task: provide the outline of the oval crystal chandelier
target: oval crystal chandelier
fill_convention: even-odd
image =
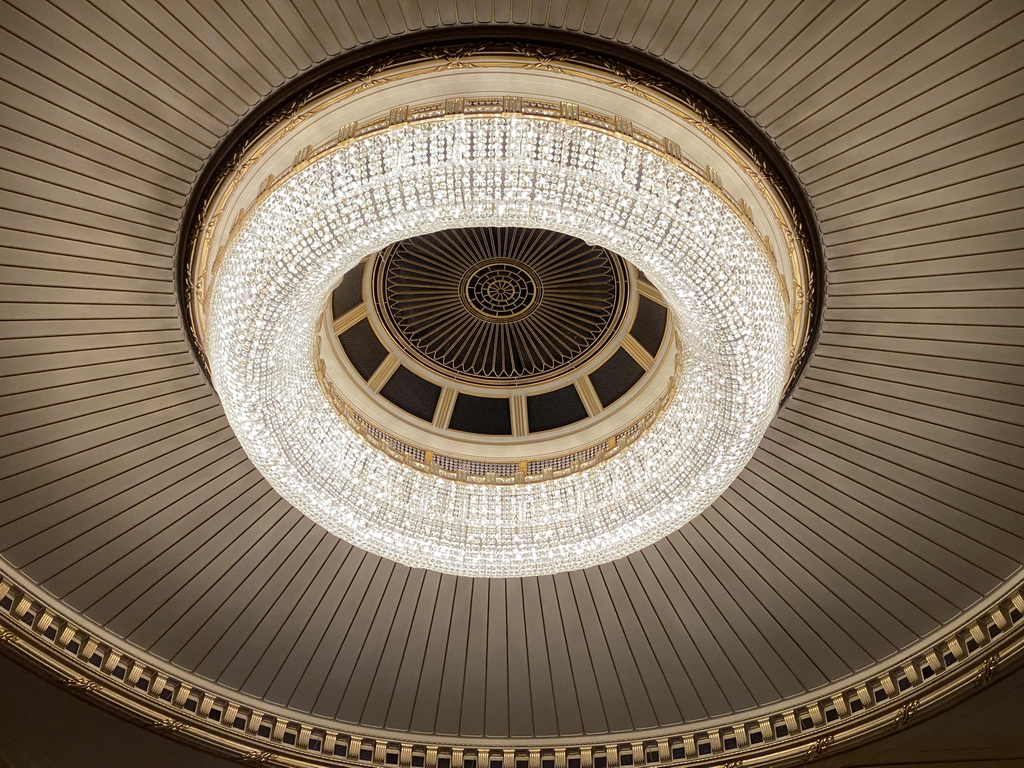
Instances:
[[[217,261],[207,295],[205,343],[213,380],[230,422],[249,457],[280,494],[315,521],[351,543],[407,565],[472,576],[507,577],[553,573],[607,562],[653,543],[701,512],[726,488],[748,460],[776,410],[789,375],[789,320],[775,263],[758,235],[731,202],[686,164],[626,136],[570,120],[531,114],[462,114],[390,124],[384,129],[344,139],[301,163],[274,184],[242,218]],[[341,418],[326,396],[315,372],[317,326],[326,299],[350,267],[397,241],[451,228],[511,226],[564,233],[617,254],[641,269],[666,299],[683,353],[673,395],[660,418],[625,450],[583,471],[542,482],[508,485],[459,482],[403,465],[370,445]]]

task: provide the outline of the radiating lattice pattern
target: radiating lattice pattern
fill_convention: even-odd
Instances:
[[[494,386],[522,384],[556,375],[577,366],[601,350],[622,319],[628,285],[625,267],[617,255],[573,237],[548,230],[507,227],[477,227],[447,230],[406,240],[388,248],[376,263],[378,311],[404,348],[416,354],[423,362],[457,378]]]

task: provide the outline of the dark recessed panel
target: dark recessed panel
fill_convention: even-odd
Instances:
[[[578,366],[597,353],[613,336],[625,314],[627,278],[626,263],[617,255],[568,235],[541,229],[510,227],[453,228],[401,241],[384,250],[374,265],[374,299],[379,314],[392,336],[422,363],[442,374],[488,386],[514,386],[552,378],[560,371]]]
[[[630,333],[644,348],[652,357],[656,356],[665,335],[668,313],[667,308],[645,296],[640,296],[638,304],[636,317]]]
[[[490,398],[464,394],[458,394],[449,424],[450,429],[472,433],[494,435],[512,435],[509,401],[504,398]]]
[[[338,287],[334,291],[332,295],[332,302],[333,316],[337,319],[358,305],[363,302],[362,281],[366,263],[363,261],[346,273]]]
[[[603,365],[589,376],[591,382],[603,406],[607,407],[616,401],[632,388],[644,374],[644,370],[625,350],[620,349]]]
[[[387,350],[375,335],[368,321],[363,319],[347,330],[338,337],[344,350],[352,365],[364,380],[368,380],[388,355]]]
[[[410,414],[428,422],[432,420],[441,391],[441,387],[419,377],[404,367],[400,367],[392,376],[380,391],[383,397]]]
[[[554,391],[528,397],[527,400],[529,429],[531,433],[559,428],[586,419],[588,414],[574,385],[570,385]]]

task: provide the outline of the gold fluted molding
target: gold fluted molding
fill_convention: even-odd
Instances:
[[[347,728],[339,722],[308,717],[255,700],[231,699],[150,655],[121,648],[114,638],[67,616],[56,605],[6,570],[0,572],[0,648],[74,693],[168,736],[246,762],[295,768],[325,766],[423,768],[487,768],[500,762],[504,768],[620,768],[624,755],[636,766],[667,768],[732,765],[747,768],[785,768],[900,730],[932,711],[940,710],[1024,662],[1024,580],[1018,579],[988,599],[936,642],[925,640],[903,654],[841,684],[801,697],[796,704],[779,709],[763,708],[719,723],[633,734],[626,741],[571,739],[510,741],[505,739],[405,740],[412,737]]]

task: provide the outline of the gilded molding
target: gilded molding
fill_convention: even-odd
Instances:
[[[0,572],[0,637],[5,637],[7,652],[94,702],[166,735],[251,764],[281,764],[298,768],[336,765],[356,768],[411,767],[413,755],[427,768],[438,768],[438,757],[446,757],[454,768],[463,768],[464,758],[473,757],[484,768],[497,759],[511,767],[528,754],[531,767],[550,760],[556,768],[567,768],[569,758],[579,758],[581,768],[593,766],[596,757],[604,757],[610,766],[619,765],[619,753],[643,757],[642,763],[670,768],[729,765],[756,768],[793,766],[905,727],[928,711],[943,708],[1024,661],[1024,579],[1013,584],[937,642],[922,642],[915,650],[868,674],[807,696],[796,706],[748,713],[717,724],[696,723],[682,730],[632,734],[630,741],[606,740],[507,743],[503,740],[465,739],[444,743],[409,740],[412,734],[356,732],[335,721],[318,720],[261,702],[227,698],[186,673],[138,651],[114,647],[110,640],[73,622],[28,586]],[[358,759],[369,748],[372,758]],[[822,719],[821,709],[833,716]]]
[[[170,733],[187,733],[190,729],[189,724],[168,718],[153,722],[148,724],[148,727],[159,732]]]
[[[65,686],[72,689],[89,693],[96,692],[102,689],[102,686],[98,683],[83,677],[68,677],[62,681]]]
[[[471,468],[481,460],[445,455],[425,446],[416,445],[370,421],[347,401],[327,373],[321,339],[318,335],[314,348],[314,373],[330,404],[347,425],[373,447],[399,463],[433,476],[457,482],[487,485],[516,485],[548,481],[592,468],[619,454],[650,429],[672,401],[682,367],[683,355],[678,337],[674,337],[674,371],[665,389],[643,414],[603,442],[575,449],[570,452],[537,460],[529,457],[505,462],[486,461],[496,469],[483,475],[472,473]]]
[[[900,730],[906,727],[914,717],[917,711],[920,702],[916,699],[904,705],[899,709],[895,718],[892,724],[892,730]]]
[[[275,756],[273,753],[262,751],[255,751],[249,753],[240,759],[240,763],[248,765],[266,765],[274,761]]]

